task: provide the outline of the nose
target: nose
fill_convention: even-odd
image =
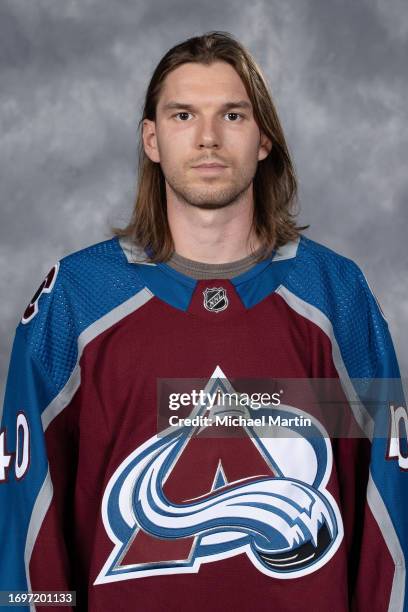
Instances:
[[[216,128],[214,119],[208,118],[210,119],[202,119],[199,125],[197,133],[197,141],[199,149],[206,148],[218,148],[220,145],[220,136],[218,131]]]

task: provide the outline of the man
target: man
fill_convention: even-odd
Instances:
[[[3,416],[1,589],[12,591],[76,591],[78,610],[272,610],[287,611],[406,610],[405,579],[407,477],[399,432],[406,413],[403,404],[378,411],[366,401],[353,379],[400,379],[388,326],[361,271],[352,261],[305,237],[294,222],[295,176],[279,120],[262,74],[247,51],[227,33],[213,32],[186,41],[169,50],[155,70],[146,93],[136,206],[130,223],[113,238],[65,257],[52,268],[27,308],[16,331]],[[258,415],[276,414],[284,422],[283,433],[268,434],[238,417],[253,415],[255,402],[223,410],[220,395],[236,392],[243,380],[259,380],[264,391],[267,381],[297,379],[300,389],[278,387]],[[303,390],[317,378],[341,382],[342,418],[361,435],[329,439],[323,421],[305,409]],[[210,425],[220,414],[233,415],[240,425],[222,421],[218,436]],[[305,416],[310,416],[310,438],[305,432]]]

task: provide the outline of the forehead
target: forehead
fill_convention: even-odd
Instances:
[[[189,62],[179,66],[167,75],[164,81],[158,104],[158,109],[171,100],[181,100],[202,105],[214,105],[221,104],[227,100],[236,98],[250,102],[244,84],[236,70],[229,63],[222,61],[217,61],[210,65]]]

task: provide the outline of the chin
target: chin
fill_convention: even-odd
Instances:
[[[212,210],[223,208],[228,206],[232,204],[234,202],[229,201],[227,202],[189,202],[189,204],[197,208]]]

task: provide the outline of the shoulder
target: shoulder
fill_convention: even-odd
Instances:
[[[126,296],[131,285],[135,286],[134,268],[130,267],[117,238],[113,238],[83,248],[64,257],[53,265],[39,286],[24,313],[21,320],[22,325],[29,325],[34,328],[42,318],[47,315],[49,310],[60,306],[62,310],[75,309],[76,304],[81,306],[83,316],[86,311],[90,317],[95,310],[95,316],[115,302]]]
[[[373,302],[379,307],[378,302],[371,288],[363,271],[357,263],[345,255],[341,254],[326,246],[302,235],[299,242],[296,265],[290,278],[291,288],[305,299],[313,302],[318,306],[328,312],[349,310],[350,314],[354,311],[370,308]]]
[[[28,349],[49,371],[50,376],[54,379],[64,378],[65,374],[72,368],[77,356],[77,345],[79,336],[96,321],[100,319],[128,300],[144,287],[137,271],[137,266],[130,265],[117,238],[112,238],[107,240],[94,244],[65,256],[53,266],[40,284],[25,310],[17,329],[18,334],[23,336]]]
[[[343,275],[355,276],[361,273],[359,266],[350,258],[334,250],[323,244],[302,235],[299,242],[298,253],[299,266],[303,267],[307,266],[312,273],[316,274],[333,276],[338,275],[342,277]]]
[[[323,245],[302,236],[299,242],[295,265],[286,281],[282,293],[287,301],[300,312],[321,327],[328,335],[334,344],[338,345],[349,373],[355,377],[373,377],[383,356],[389,351],[390,340],[387,322],[361,268],[352,260]]]

